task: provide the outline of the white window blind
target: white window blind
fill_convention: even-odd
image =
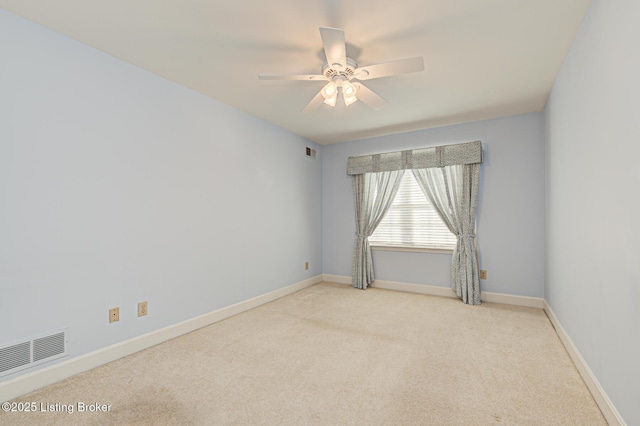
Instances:
[[[453,250],[457,241],[456,237],[450,232],[420,188],[411,171],[407,170],[404,174],[397,195],[387,213],[375,231],[369,238],[370,246],[380,246],[414,248],[441,249]]]

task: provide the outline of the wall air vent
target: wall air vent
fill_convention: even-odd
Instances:
[[[0,377],[56,359],[68,355],[68,332],[66,329],[51,334],[38,336],[34,338],[12,343],[8,345],[4,345],[0,347]]]
[[[316,150],[309,147],[306,147],[306,155],[307,157],[315,159],[316,157]]]

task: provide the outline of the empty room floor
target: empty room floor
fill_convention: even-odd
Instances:
[[[455,299],[376,289],[359,290],[343,285],[323,282],[251,310],[23,396],[17,401],[34,402],[40,406],[36,413],[0,413],[0,424],[134,424],[341,425],[492,424],[605,425],[604,418],[542,310],[489,303],[471,307]],[[79,403],[110,406],[106,412],[78,411]],[[67,406],[71,411],[54,411]]]

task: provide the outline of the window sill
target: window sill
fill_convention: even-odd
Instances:
[[[400,246],[386,246],[370,245],[372,250],[388,251],[409,252],[421,252],[425,253],[448,254],[452,254],[454,250],[452,249],[447,249],[425,248],[412,247]]]

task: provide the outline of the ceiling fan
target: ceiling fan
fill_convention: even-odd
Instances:
[[[325,27],[319,27],[327,62],[322,66],[320,75],[258,75],[259,80],[292,80],[329,81],[325,85],[307,105],[302,112],[314,110],[324,103],[334,108],[335,106],[340,88],[346,107],[359,100],[376,110],[380,109],[388,102],[358,81],[363,81],[400,74],[424,71],[423,57],[416,57],[398,60],[362,67],[358,67],[356,61],[346,56],[345,34],[343,30]]]

